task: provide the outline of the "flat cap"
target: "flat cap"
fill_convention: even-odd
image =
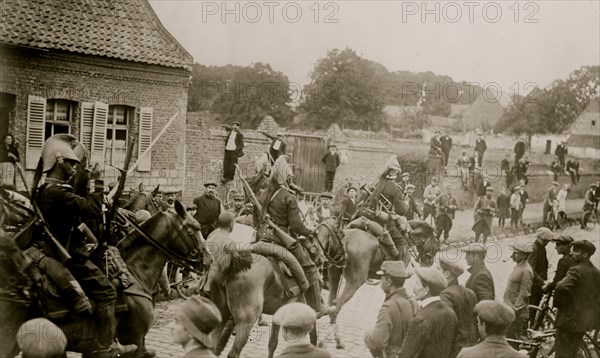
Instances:
[[[239,121],[235,121],[231,124],[241,126],[240,122]]]
[[[513,309],[509,306],[503,303],[491,300],[482,300],[476,304],[474,310],[478,317],[483,321],[491,324],[503,326],[507,326],[511,324],[515,319],[515,315]]]
[[[443,290],[447,285],[447,281],[443,274],[438,270],[434,268],[430,267],[417,267],[414,271],[417,276],[418,276],[425,285],[439,291]]]
[[[405,269],[403,261],[384,261],[381,266],[381,270],[376,272],[379,275],[384,275],[396,278],[407,278],[411,276]]]
[[[337,145],[335,144],[331,144],[327,147],[332,148],[337,148]]]
[[[539,227],[536,233],[536,237],[542,239],[546,241],[552,241],[554,238],[554,236],[551,230],[545,227]]]
[[[594,254],[596,250],[596,248],[590,241],[586,240],[580,240],[576,241],[573,241],[571,244],[574,249],[576,249],[575,248],[584,252],[589,252],[590,256]]]
[[[553,186],[557,186],[558,188],[559,184],[557,181],[553,181],[552,184]]]
[[[210,180],[204,183],[204,187],[212,186],[217,187],[217,183],[213,180]]]
[[[566,234],[562,234],[557,237],[552,239],[552,241],[558,244],[569,244],[573,242],[574,240],[570,235]]]
[[[514,251],[516,251],[524,253],[532,253],[533,251],[533,244],[531,243],[522,243],[516,242],[508,246]]]
[[[320,194],[320,197],[325,198],[333,199],[333,195],[331,193],[327,192],[324,192]]]
[[[67,339],[63,331],[53,323],[47,319],[43,318],[36,318],[23,323],[19,328],[16,337],[16,341],[19,348],[25,357],[48,357],[61,356],[65,351],[67,344]]]
[[[310,327],[314,325],[316,321],[316,313],[311,307],[303,303],[296,302],[290,303],[283,306],[278,309],[273,316],[273,323],[280,325],[282,327]]]
[[[439,264],[441,268],[445,270],[450,272],[457,277],[461,276],[464,272],[465,270],[458,262],[454,262],[449,260],[445,258],[440,258]]]
[[[402,177],[406,177],[410,176],[410,173],[408,172],[404,172],[403,174],[402,172]]]
[[[346,189],[346,193],[347,193],[351,190],[353,190],[358,191],[356,187],[354,186],[350,186]]]
[[[474,243],[461,248],[462,251],[467,252],[479,253],[483,254],[487,254],[487,249],[484,244],[478,243]]]
[[[170,186],[165,186],[163,190],[164,193],[167,194],[177,193],[179,190],[177,188]]]
[[[175,314],[178,320],[194,338],[201,342],[206,346],[213,349],[212,337],[209,335],[215,327],[221,322],[222,318],[219,310],[215,304],[207,298],[200,296],[193,296],[185,302]]]
[[[415,185],[411,184],[408,184],[405,189],[415,189]]]

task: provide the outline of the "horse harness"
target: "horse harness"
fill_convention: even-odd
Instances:
[[[337,242],[340,248],[331,255],[331,250],[333,249],[332,245],[327,245],[327,248],[324,247],[320,240],[316,240],[321,248],[328,262],[338,268],[342,269],[346,267],[347,254],[344,248],[343,244],[336,233],[334,229],[330,224],[324,221],[319,223],[315,229],[315,231],[322,226],[326,227],[330,233],[330,237],[334,237]]]

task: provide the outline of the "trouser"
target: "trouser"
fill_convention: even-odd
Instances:
[[[554,181],[558,181],[559,172],[558,170],[554,170],[553,173],[553,179]]]
[[[326,171],[325,180],[325,191],[330,192],[332,192],[333,188],[333,184],[336,172],[334,171]]]
[[[524,308],[515,313],[516,317],[507,330],[506,337],[511,338],[516,340],[520,340],[525,334],[528,324],[529,312],[527,308]],[[509,343],[514,347],[512,348],[518,349],[520,343]]]
[[[563,155],[564,156],[559,156],[559,161],[561,168],[561,170],[564,170],[565,168],[565,156]]]
[[[542,220],[543,226],[546,226],[547,224],[547,219],[548,213],[552,210],[552,206],[550,206],[545,200],[543,208],[543,216]]]
[[[483,162],[484,152],[478,152],[478,163],[479,167],[483,168]]]
[[[529,305],[531,305],[538,306],[543,296],[542,287],[538,284],[533,284],[531,290],[531,294],[529,298]],[[529,311],[529,321],[532,326],[534,323],[537,310],[532,308]]]
[[[370,220],[364,217],[359,217],[347,225],[347,228],[351,229],[352,228],[359,229],[367,232],[376,238],[377,238],[381,246],[385,261],[386,260],[390,259],[395,260],[399,259],[399,253],[390,233],[382,226],[378,223],[372,220]]]
[[[428,204],[424,204],[423,209],[423,221],[425,221],[429,215],[430,215],[435,218],[436,214],[436,207],[433,205]]]
[[[449,155],[450,151],[449,150],[447,151],[443,151],[444,165],[445,166],[449,165],[448,164]]]
[[[523,225],[523,216],[524,208],[523,208],[519,210],[518,215],[518,223],[521,225]]]
[[[570,177],[573,185],[577,184],[575,172],[573,170],[569,170]]]
[[[449,232],[451,229],[453,224],[451,219],[446,215],[439,215],[436,219],[435,225],[436,227],[436,234],[438,241],[442,234],[443,233],[444,235],[444,241],[446,241],[449,237]]]
[[[558,328],[556,331],[555,342],[554,346],[556,350],[555,358],[570,358],[577,357],[577,353],[578,349],[582,343],[583,339],[584,332],[574,332]]]
[[[235,167],[238,161],[238,159],[236,151],[231,151],[225,150],[225,152],[223,164],[223,179],[229,180],[230,181],[234,179],[235,173],[236,168]]]
[[[462,168],[462,167],[460,168],[461,180],[462,184],[464,188],[467,188],[469,184],[469,169],[467,168]]]
[[[520,210],[519,210],[512,208],[511,209],[511,219],[510,221],[511,227],[515,227],[518,226],[519,222],[519,216]]]
[[[309,252],[299,243],[297,242],[286,249],[297,259],[305,274],[309,285],[309,287],[304,294],[305,299],[307,304],[317,312],[322,311],[321,303],[322,303],[318,269],[317,267],[310,257]]]
[[[513,181],[513,175],[510,171],[506,171],[508,172],[505,172],[506,176],[506,187],[509,189]]]

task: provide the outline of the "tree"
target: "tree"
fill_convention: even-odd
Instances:
[[[377,130],[385,124],[383,114],[383,87],[379,81],[377,66],[371,61],[365,59],[356,54],[353,50],[347,48],[343,50],[335,49],[328,52],[326,57],[319,59],[310,75],[311,83],[304,87],[304,97],[298,109],[303,113],[305,123],[317,129],[326,128],[333,123],[349,128]]]

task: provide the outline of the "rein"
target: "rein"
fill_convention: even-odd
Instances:
[[[119,213],[119,217],[133,227],[136,232],[149,243],[164,254],[169,259],[177,265],[199,274],[203,272],[194,267],[194,265],[200,262],[200,259],[194,259],[187,257],[185,257],[173,251],[156,240],[146,233],[144,229],[126,216]],[[186,227],[186,233],[184,234],[182,230],[173,220],[168,214],[167,218],[177,232],[177,234],[181,237],[186,234],[191,238],[194,239],[190,229]],[[191,248],[190,252],[192,257],[198,254],[198,253],[196,248]],[[190,247],[186,244],[189,250]]]
[[[330,237],[334,237],[338,244],[340,249],[335,252],[334,255],[330,255],[329,251],[332,249],[332,245],[328,245],[327,250],[323,245],[319,239],[316,240],[321,248],[328,262],[338,268],[342,269],[346,267],[346,256],[347,256],[342,243],[339,239],[332,226],[325,222],[321,222],[323,223],[319,223],[315,229],[315,231],[319,229],[322,226],[326,227],[329,231]]]

